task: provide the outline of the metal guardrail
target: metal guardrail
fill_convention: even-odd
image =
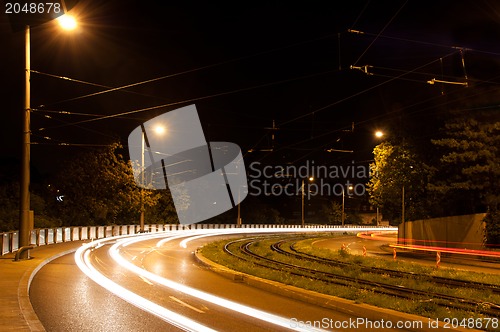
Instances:
[[[139,225],[111,225],[109,226],[84,226],[64,227],[35,229],[31,231],[31,240],[30,244],[38,246],[53,244],[71,241],[90,240],[110,237],[120,235],[139,234]],[[190,225],[172,224],[151,224],[145,226],[145,231],[150,232],[157,232],[193,229],[215,229],[238,228],[300,228],[300,225],[253,224],[244,224],[240,226],[233,224],[194,224]],[[1,255],[14,252],[18,250],[18,231],[0,233],[0,241]],[[314,227],[333,228],[340,228],[343,226],[321,225],[306,225],[306,228]],[[351,225],[345,225],[344,228],[354,227],[359,228],[363,226]],[[374,227],[372,226],[364,226],[367,227]]]

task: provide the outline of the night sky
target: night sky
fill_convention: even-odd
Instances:
[[[53,21],[31,29],[31,69],[45,74],[32,73],[32,141],[40,144],[32,145],[32,163],[42,174],[60,171],[61,162],[78,153],[118,140],[125,144],[128,134],[142,122],[170,110],[195,103],[208,141],[229,141],[238,144],[245,153],[245,160],[298,165],[310,160],[326,163],[362,162],[372,158],[371,151],[378,142],[373,136],[374,129],[384,129],[394,136],[398,130],[416,140],[427,140],[442,120],[440,116],[460,99],[500,83],[500,2],[492,0],[464,1],[423,1],[419,0],[369,1],[234,1],[230,2],[182,1],[162,3],[158,1],[93,1],[79,0],[70,12],[78,18],[78,31],[61,32]],[[1,159],[19,159],[21,151],[21,119],[23,104],[23,80],[24,32],[13,32],[3,9],[0,16],[1,114]],[[152,82],[89,97],[81,97],[111,88],[147,81]],[[433,78],[455,82],[465,82],[465,74],[470,86],[425,83]],[[358,69],[350,69],[351,64],[356,67],[368,66],[369,75]],[[328,149],[350,150],[354,153],[327,152]],[[98,117],[132,112],[138,112],[104,119]],[[46,74],[68,77],[81,82],[60,79]],[[459,47],[464,49],[465,72]],[[273,119],[278,130],[272,132]],[[363,33],[348,32],[349,28]]]

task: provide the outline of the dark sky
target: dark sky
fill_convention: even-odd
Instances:
[[[370,152],[377,143],[372,134],[375,129],[381,128],[393,131],[407,129],[404,134],[423,139],[440,123],[439,114],[471,91],[500,82],[500,2],[493,0],[461,1],[423,1],[419,0],[369,1],[180,1],[173,2],[116,0],[106,1],[79,0],[71,11],[79,19],[79,29],[73,32],[60,32],[53,21],[31,29],[31,70],[110,87],[118,87],[163,77],[153,82],[90,97],[75,99],[107,88],[32,73],[32,86],[32,141],[42,144],[32,145],[32,163],[43,172],[54,170],[69,156],[118,139],[125,143],[129,133],[143,121],[170,110],[195,103],[208,141],[234,141],[244,150],[255,149],[244,159],[275,163],[302,163],[310,159],[328,163],[356,162],[372,158]],[[7,15],[0,14],[1,113],[1,155],[5,158],[19,158],[21,149],[21,118],[22,110],[24,34],[11,31]],[[458,85],[425,83],[433,78],[464,83],[466,72],[470,84],[468,88]],[[77,114],[113,115],[154,107],[150,110],[107,119]],[[359,70],[349,68],[352,64],[357,67],[369,65],[369,76]],[[325,152],[332,149],[354,150],[353,154]],[[458,47],[468,48],[464,51],[465,73]],[[277,128],[273,144],[271,137],[273,119]],[[361,31],[365,34],[349,33],[348,29]],[[258,150],[268,150],[274,146],[273,153]],[[57,114],[57,110],[73,114]],[[56,143],[70,143],[62,147]]]

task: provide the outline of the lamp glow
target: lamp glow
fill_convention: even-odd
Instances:
[[[77,23],[74,17],[70,15],[66,14],[63,15],[57,18],[58,21],[61,27],[65,30],[72,30],[76,28],[77,27]]]
[[[156,134],[161,135],[162,135],[166,132],[166,128],[165,127],[161,125],[156,125],[158,126],[155,126],[153,130],[154,130]]]

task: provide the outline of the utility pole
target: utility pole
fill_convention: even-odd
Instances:
[[[406,239],[405,214],[405,188],[403,184],[402,189],[402,219],[403,237],[403,245],[407,244],[406,243]]]
[[[25,28],[25,85],[23,127],[23,144],[21,170],[20,205],[19,239],[18,244],[19,248],[30,245],[30,235],[32,226],[30,219],[30,137],[30,57],[30,27],[28,24]],[[19,257],[23,259],[28,258],[28,251],[23,251]]]

